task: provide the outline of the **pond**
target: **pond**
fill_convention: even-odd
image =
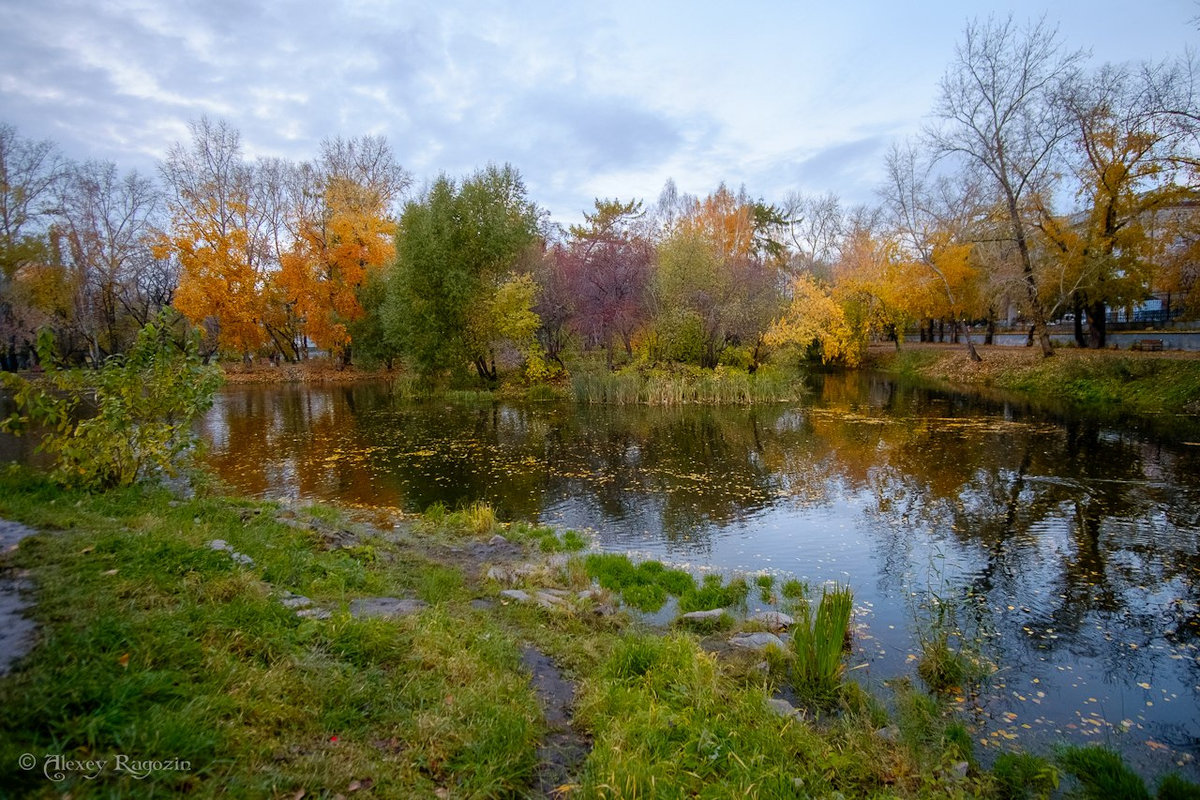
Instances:
[[[249,494],[418,510],[440,501],[449,507],[476,500],[492,502],[502,519],[528,519],[589,532],[597,549],[635,553],[692,569],[798,577],[817,587],[830,580],[849,584],[855,593],[858,634],[852,675],[872,683],[914,673],[918,636],[935,608],[951,609],[964,635],[999,667],[978,696],[960,703],[983,753],[1020,745],[1037,751],[1057,741],[1114,745],[1147,776],[1175,769],[1196,780],[1200,727],[1200,443],[1167,433],[1143,434],[1109,423],[1049,414],[1019,404],[910,386],[865,373],[818,378],[811,399],[799,404],[668,408],[394,402],[386,385],[227,387],[202,425],[213,467],[229,484]]]

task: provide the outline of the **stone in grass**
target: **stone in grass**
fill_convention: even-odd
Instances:
[[[717,621],[726,613],[724,608],[718,608],[709,610],[688,612],[680,616],[679,620],[690,622]]]
[[[500,597],[519,602],[529,602],[532,598],[527,592],[517,589],[507,589],[500,592]]]
[[[227,552],[233,560],[246,566],[253,566],[254,562],[252,558],[247,555],[236,552],[231,545],[221,539],[208,541],[208,547],[216,551]]]
[[[428,606],[425,602],[417,599],[386,597],[368,597],[352,600],[350,606],[350,615],[355,618],[396,618],[412,614]]]
[[[875,735],[879,738],[889,742],[895,742],[899,740],[900,736],[900,731],[898,727],[894,725],[889,725],[875,731]]]
[[[748,617],[748,621],[764,624],[773,630],[785,630],[794,624],[794,618],[781,612],[775,611],[760,611]]]
[[[770,709],[780,716],[787,718],[791,717],[800,718],[804,716],[802,712],[785,699],[779,698],[769,698],[766,703]]]
[[[310,599],[304,596],[293,593],[289,591],[285,591],[281,597],[280,602],[284,607],[292,609],[300,609],[313,606],[314,602]]]
[[[763,651],[772,645],[782,651],[786,648],[784,642],[777,636],[771,633],[763,632],[755,632],[757,633],[739,634],[729,638],[729,644],[736,648],[754,651]]]
[[[486,543],[490,546],[499,546],[508,543],[508,539],[502,535],[498,534],[494,534]]]
[[[332,614],[329,610],[315,607],[306,608],[300,609],[295,612],[298,617],[311,619],[322,620],[331,618]]]

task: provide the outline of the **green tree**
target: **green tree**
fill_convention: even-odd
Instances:
[[[506,326],[496,319],[496,309],[513,307],[512,303],[495,303],[497,292],[508,281],[525,251],[537,241],[538,215],[517,169],[492,165],[476,173],[459,185],[444,175],[437,179],[423,198],[406,204],[397,229],[396,261],[388,277],[388,294],[384,310],[385,326],[401,345],[416,369],[427,375],[470,363],[484,381],[496,380],[495,352]]]

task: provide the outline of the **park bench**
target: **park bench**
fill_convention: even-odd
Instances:
[[[1131,349],[1143,351],[1163,351],[1163,340],[1159,339],[1143,339],[1134,342]]]

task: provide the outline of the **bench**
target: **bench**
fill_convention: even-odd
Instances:
[[[1143,339],[1134,342],[1130,349],[1142,351],[1163,351],[1163,340],[1159,339]]]

